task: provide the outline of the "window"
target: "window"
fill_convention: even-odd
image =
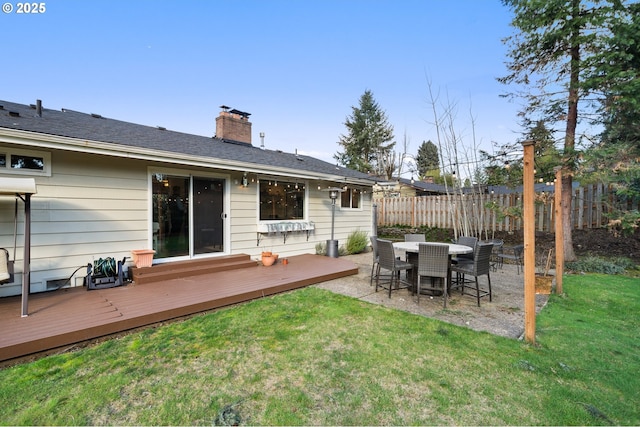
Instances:
[[[44,160],[42,157],[38,157],[21,155],[11,155],[11,169],[24,169],[42,171],[44,170]]]
[[[341,194],[341,208],[356,209],[360,208],[361,191],[355,188],[346,188]]]
[[[0,149],[0,172],[7,173],[31,175],[42,175],[51,176],[50,153],[27,150],[4,150]]]
[[[294,182],[279,181],[266,179],[261,179],[259,187],[260,193],[260,221],[277,220],[303,220],[305,214],[304,210],[306,193],[305,189],[305,185]]]

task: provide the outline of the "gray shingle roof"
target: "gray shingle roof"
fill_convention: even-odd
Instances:
[[[176,153],[213,160],[232,161],[255,165],[262,168],[267,167],[282,168],[305,172],[310,172],[332,176],[336,175],[354,179],[375,182],[368,175],[323,161],[312,157],[254,147],[248,144],[178,132],[106,118],[96,114],[89,114],[65,109],[61,110],[43,109],[40,118],[36,113],[35,106],[26,105],[0,100],[0,131],[4,128],[91,141],[95,141],[170,153]]]
[[[410,179],[400,178],[399,180],[402,184],[413,187],[417,190],[422,191],[429,194],[435,193],[442,194],[446,194],[448,189],[444,185],[424,182],[422,181],[414,181],[412,184]]]

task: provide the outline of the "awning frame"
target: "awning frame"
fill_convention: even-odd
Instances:
[[[31,196],[37,193],[37,190],[34,178],[12,178],[0,177],[0,195],[14,195],[24,202],[25,221],[24,224],[24,247],[23,264],[22,294],[21,317],[28,317],[28,298],[30,291],[30,270],[31,236]]]

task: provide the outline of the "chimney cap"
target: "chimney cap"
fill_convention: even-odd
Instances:
[[[229,111],[230,113],[239,115],[246,118],[251,115],[250,113],[241,111],[236,109],[231,109],[233,110]]]
[[[231,108],[225,105],[222,105],[218,108],[220,108],[224,111],[226,112],[227,111]]]

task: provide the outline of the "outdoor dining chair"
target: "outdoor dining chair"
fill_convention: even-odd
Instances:
[[[476,297],[478,306],[480,306],[480,300],[482,297],[489,296],[489,301],[492,301],[492,294],[490,274],[490,260],[493,244],[491,243],[478,243],[474,254],[474,258],[472,263],[465,262],[456,264],[451,266],[451,270],[456,273],[456,283],[452,285],[452,289],[460,287],[463,295],[471,295]],[[487,275],[488,289],[480,288],[478,277]],[[471,281],[466,278],[465,275],[473,276],[475,280]]]
[[[458,262],[463,261],[473,261],[474,255],[475,250],[478,240],[476,237],[466,236],[460,236],[456,243],[462,245],[470,247],[474,250],[474,252],[467,254],[461,254],[457,256]]]
[[[404,236],[405,242],[425,242],[426,240],[425,235],[423,234],[405,234]]]
[[[449,269],[449,248],[447,244],[429,243],[419,243],[419,251],[416,293],[417,291],[417,302],[419,305],[421,290],[423,289],[433,291],[443,291],[444,308],[447,308]],[[421,280],[423,276],[430,278],[429,285],[423,286]],[[440,279],[441,285],[437,285],[435,279]]]
[[[520,275],[520,270],[524,268],[523,259],[524,247],[523,243],[512,247],[508,247],[502,246],[499,251],[497,255],[498,261],[497,265],[502,268],[505,259],[513,260],[516,265],[517,269],[517,274]]]
[[[375,290],[377,293],[379,287],[387,289],[384,284],[380,284],[380,279],[381,277],[380,270],[384,269],[389,271],[389,282],[388,280],[389,299],[391,296],[391,292],[394,288],[394,281],[395,283],[395,289],[407,288],[409,284],[407,282],[400,279],[400,273],[404,270],[405,272],[413,268],[413,264],[401,260],[395,257],[394,247],[392,241],[377,239],[377,245],[379,257],[379,260],[376,272],[376,285]]]
[[[370,236],[370,242],[371,240],[373,258],[372,263],[372,267],[370,281],[370,286],[372,286],[374,277],[376,277],[377,279],[376,270],[377,266],[378,268],[379,258],[377,242],[377,236]]]
[[[490,239],[488,240],[483,240],[482,243],[492,243],[493,247],[490,262],[491,269],[495,272],[500,262],[499,254],[502,253],[502,249],[504,245],[504,241],[501,239]]]

